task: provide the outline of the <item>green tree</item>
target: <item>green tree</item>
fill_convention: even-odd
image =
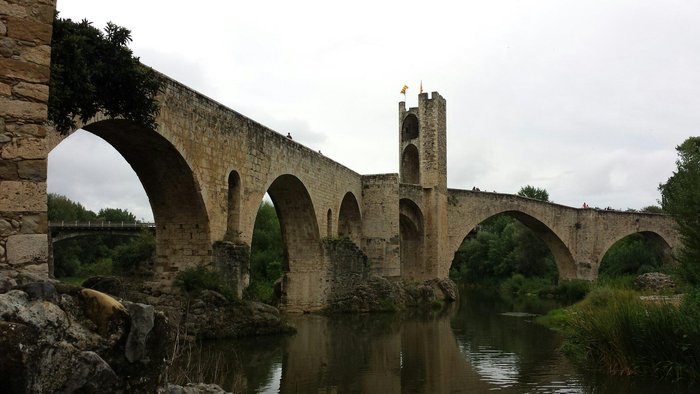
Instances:
[[[647,206],[640,209],[640,212],[645,213],[650,213],[661,214],[665,213],[663,209],[660,207],[656,205],[649,205],[651,206]]]
[[[100,112],[112,118],[117,117],[131,120],[150,128],[156,128],[155,117],[159,110],[159,105],[155,98],[160,88],[160,81],[153,70],[142,65],[127,46],[131,39],[131,34],[129,30],[111,23],[107,24],[104,33],[85,20],[78,23],[56,16],[53,25],[49,95],[48,117],[54,124],[57,130],[64,134],[75,127],[75,117],[85,122]]]
[[[676,170],[666,183],[659,186],[662,198],[661,202],[663,210],[673,216],[677,224],[682,242],[682,247],[678,256],[681,268],[684,275],[689,282],[695,284],[700,284],[700,137],[690,137],[677,147],[678,157]]]
[[[116,222],[134,223],[137,221],[135,215],[128,211],[124,209],[116,208],[102,208],[97,214],[98,218],[105,221]]]
[[[549,195],[546,189],[536,187],[529,185],[524,186],[518,191],[517,195],[531,198],[536,199],[547,202],[549,201]]]
[[[84,221],[95,220],[98,216],[92,211],[88,210],[81,204],[73,201],[66,197],[65,196],[49,192],[47,201],[48,217],[49,221]]]
[[[115,247],[113,251],[112,258],[114,264],[114,268],[119,272],[123,274],[136,274],[148,267],[153,259],[155,248],[155,239],[152,233],[147,230],[143,230],[137,237],[129,242],[121,244]]]
[[[246,292],[246,297],[263,301],[270,301],[272,294],[272,284],[281,277],[283,269],[284,253],[279,220],[274,206],[265,200],[260,205],[255,221],[251,246],[251,282]]]

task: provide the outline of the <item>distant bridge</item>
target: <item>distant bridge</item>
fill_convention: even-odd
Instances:
[[[56,221],[54,222],[49,222],[49,231],[51,235],[51,242],[54,243],[68,239],[99,234],[107,235],[136,236],[144,230],[155,231],[155,223],[129,222],[93,221],[82,222],[78,221]]]

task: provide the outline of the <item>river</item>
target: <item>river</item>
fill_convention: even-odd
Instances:
[[[190,380],[214,382],[235,393],[483,393],[494,391],[506,393],[695,393],[699,389],[635,377],[608,377],[582,371],[574,367],[559,350],[561,339],[557,333],[534,322],[534,314],[544,313],[556,304],[532,298],[507,301],[496,294],[464,290],[460,304],[441,311],[426,311],[400,315],[386,314],[372,314],[332,316],[306,315],[290,316],[288,321],[298,329],[296,335],[249,338],[244,340],[205,342],[190,349],[183,358],[190,361],[189,366],[181,369],[180,378],[186,375]]]

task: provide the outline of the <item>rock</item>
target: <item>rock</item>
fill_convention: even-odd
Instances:
[[[0,272],[0,294],[6,293],[7,292],[11,290],[17,286],[17,282],[15,279],[8,276],[3,276]]]
[[[15,316],[16,316],[19,311],[26,308],[29,302],[29,298],[27,294],[20,290],[12,290],[0,295],[0,319],[9,320]]]
[[[233,394],[224,390],[219,386],[215,384],[195,383],[188,383],[187,385],[183,386],[168,384],[166,393],[169,394]]]
[[[123,303],[128,309],[131,320],[131,325],[125,348],[125,355],[128,361],[132,363],[136,361],[141,360],[147,357],[146,350],[146,338],[153,328],[154,324],[154,306],[128,302]]]
[[[459,298],[459,291],[456,284],[451,280],[447,278],[442,279],[437,279],[430,281],[434,291],[438,299],[444,300],[450,302],[457,301]]]
[[[98,331],[103,337],[110,336],[116,334],[114,329],[122,326],[122,322],[127,320],[128,316],[128,312],[126,308],[114,298],[104,293],[90,289],[84,289],[79,293],[83,302],[84,310],[85,314],[97,325]]]
[[[71,369],[72,373],[68,378],[63,388],[58,392],[67,393],[79,392],[82,393],[107,393],[116,391],[119,379],[110,366],[98,355],[91,351],[83,351],[75,358]]]
[[[96,290],[100,292],[109,294],[116,297],[122,296],[123,291],[124,287],[123,279],[118,277],[110,276],[95,276],[86,279],[82,284],[83,287]]]
[[[14,393],[19,393],[28,392],[30,377],[33,372],[29,366],[31,362],[31,345],[37,343],[37,333],[36,329],[28,325],[19,323],[0,321],[0,367],[0,386],[3,392]]]
[[[634,281],[635,286],[640,289],[645,289],[658,290],[670,288],[674,288],[675,284],[669,275],[658,272],[653,272],[651,273],[647,273],[637,276]]]
[[[56,300],[56,290],[55,286],[51,283],[47,282],[33,282],[24,285],[20,287],[20,291],[21,290],[28,294],[29,298],[33,300],[43,300],[52,301]]]
[[[230,303],[226,297],[219,293],[214,291],[205,289],[200,292],[197,297],[198,298],[203,301],[205,305],[218,306],[224,306]]]

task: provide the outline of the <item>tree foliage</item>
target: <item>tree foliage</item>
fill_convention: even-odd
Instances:
[[[642,234],[637,233],[628,236],[615,243],[606,253],[601,262],[599,275],[612,277],[616,276],[640,274],[657,271],[661,268],[663,261],[663,256],[664,252],[663,247],[660,243],[646,237]]]
[[[48,114],[49,119],[62,134],[75,127],[75,117],[85,122],[100,112],[111,118],[120,117],[134,121],[152,129],[156,127],[155,118],[159,110],[159,105],[155,98],[160,88],[160,82],[153,70],[142,65],[127,46],[131,39],[131,32],[127,29],[108,22],[104,32],[92,26],[90,22],[84,20],[78,23],[55,16],[53,27],[51,62],[51,72]]]
[[[678,153],[677,168],[665,184],[661,184],[659,188],[662,197],[661,202],[664,211],[672,215],[676,222],[683,244],[678,256],[683,273],[689,283],[700,284],[700,137],[690,137],[675,149]]]
[[[524,186],[518,191],[517,195],[530,198],[536,199],[547,202],[549,201],[549,195],[546,189],[536,187],[529,185]]]
[[[464,241],[455,255],[451,270],[451,277],[472,283],[499,282],[516,274],[528,277],[540,276],[555,280],[557,276],[557,269],[548,247],[528,228],[516,220],[506,215],[498,215],[481,223],[476,231],[472,232]]]
[[[255,222],[251,247],[251,283],[246,292],[246,297],[268,302],[272,295],[272,284],[282,276],[284,253],[279,220],[274,205],[264,200],[259,208]]]

